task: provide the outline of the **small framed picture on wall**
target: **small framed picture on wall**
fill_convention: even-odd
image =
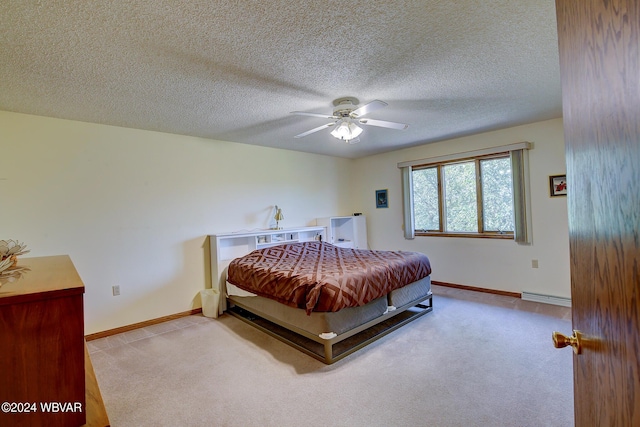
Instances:
[[[567,184],[566,175],[554,175],[549,177],[550,193],[551,197],[563,196],[567,196]]]
[[[388,206],[388,192],[387,188],[382,190],[376,190],[375,194],[376,196],[376,208],[387,208]]]

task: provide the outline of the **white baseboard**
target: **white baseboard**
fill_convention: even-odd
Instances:
[[[547,295],[533,293],[527,292],[522,292],[521,297],[522,300],[544,303],[563,306],[567,307],[571,307],[571,299],[569,298],[559,297]]]

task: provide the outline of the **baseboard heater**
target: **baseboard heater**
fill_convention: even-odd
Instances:
[[[521,292],[521,299],[524,300],[550,304],[568,307],[571,307],[571,299],[567,298],[554,296],[527,292]]]

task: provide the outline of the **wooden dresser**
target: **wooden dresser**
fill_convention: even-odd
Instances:
[[[19,280],[3,284],[0,288],[0,371],[0,426],[79,426],[90,424],[91,416],[86,409],[95,407],[92,397],[87,398],[87,391],[98,394],[100,411],[104,411],[97,384],[87,384],[86,381],[96,381],[85,347],[84,336],[83,302],[84,286],[69,256],[51,256],[49,257],[19,258],[18,265],[30,268]],[[105,411],[102,423],[108,421]]]

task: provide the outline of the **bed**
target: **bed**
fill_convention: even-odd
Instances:
[[[337,361],[422,315],[432,311],[431,266],[426,255],[416,252],[362,250],[338,247],[322,241],[311,241],[285,244],[255,250],[230,262],[227,272],[226,293],[229,313],[285,342],[327,364]]]

